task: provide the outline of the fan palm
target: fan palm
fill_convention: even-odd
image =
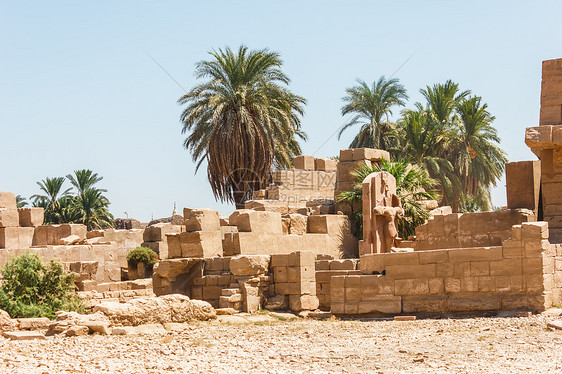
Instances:
[[[52,224],[64,223],[61,217],[61,209],[63,205],[67,205],[65,201],[72,198],[71,189],[69,188],[63,191],[62,187],[65,181],[65,177],[57,177],[51,178],[47,177],[42,182],[37,182],[43,194],[37,194],[30,196],[33,201],[33,206],[38,207],[43,207],[45,210],[44,217],[45,215],[45,223]]]
[[[196,86],[178,100],[179,104],[187,104],[181,115],[182,133],[189,133],[183,145],[190,152],[199,169],[203,161],[207,161],[207,174],[214,195],[218,199],[235,203],[237,207],[242,207],[245,201],[252,196],[254,190],[262,188],[273,165],[290,167],[292,158],[302,152],[296,138],[307,139],[300,127],[305,99],[288,91],[289,78],[280,70],[282,62],[278,53],[267,50],[248,51],[247,47],[241,46],[237,53],[228,48],[211,52],[212,60],[198,62],[196,66],[196,77],[209,79]]]
[[[392,125],[388,122],[394,106],[404,106],[405,102],[408,98],[405,88],[400,84],[398,79],[387,79],[382,76],[370,86],[365,81],[357,80],[358,86],[346,89],[346,95],[342,100],[347,103],[341,109],[342,115],[354,114],[350,121],[345,124],[339,132],[338,139],[340,139],[343,132],[347,129],[357,124],[361,126],[358,133],[350,145],[351,148],[359,148],[363,147],[383,149],[388,149],[388,140],[386,135],[391,133]]]

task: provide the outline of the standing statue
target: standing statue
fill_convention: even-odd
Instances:
[[[363,216],[363,241],[361,254],[378,253],[383,253],[390,252],[391,248],[398,244],[397,218],[404,214],[400,201],[396,193],[396,180],[389,172],[375,172],[366,177],[362,184]]]

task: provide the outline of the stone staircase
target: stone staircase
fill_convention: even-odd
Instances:
[[[230,308],[234,309],[238,311],[242,311],[242,295],[240,287],[237,283],[232,283],[228,288],[224,288],[219,299],[219,308]]]

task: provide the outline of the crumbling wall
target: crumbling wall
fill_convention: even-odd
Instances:
[[[512,229],[512,238],[505,241],[502,246],[449,249],[426,251],[366,255],[361,258],[360,268],[364,275],[334,276],[331,282],[331,313],[352,315],[361,314],[437,313],[512,310],[518,309],[540,311],[560,302],[561,272],[556,265],[561,258],[560,247],[548,243],[548,224],[543,222],[516,224]]]
[[[267,188],[254,192],[254,199],[258,200],[265,199],[283,202],[291,206],[302,202],[318,200],[333,202],[336,183],[336,170],[338,161],[334,159],[318,158],[311,156],[298,156],[293,159],[294,165],[294,169],[286,170],[276,170],[271,173],[271,183]]]
[[[437,215],[426,223],[417,227],[415,242],[411,243],[415,250],[423,250],[493,246],[500,246],[505,239],[511,238],[512,226],[527,222],[537,221],[531,210],[523,209],[509,209],[500,211],[468,213],[455,213],[443,215]]]

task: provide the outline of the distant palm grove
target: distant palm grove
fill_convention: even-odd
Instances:
[[[73,174],[69,174],[65,177],[46,178],[37,183],[41,192],[30,197],[33,207],[41,207],[45,209],[45,224],[78,223],[86,225],[89,230],[100,228],[114,227],[113,217],[108,208],[110,204],[104,193],[108,191],[95,186],[104,178],[90,170],[76,170]],[[27,206],[25,199],[18,195],[18,207]],[[73,187],[66,189],[62,186],[68,180]]]
[[[281,70],[282,63],[279,54],[266,49],[250,51],[242,45],[237,52],[228,49],[210,52],[212,59],[196,63],[196,78],[208,78],[177,101],[187,105],[182,114],[183,133],[189,133],[184,143],[199,167],[206,160],[208,178],[215,196],[221,200],[233,202],[240,208],[253,192],[268,183],[267,174],[272,168],[291,168],[291,158],[302,152],[297,139],[306,140],[306,135],[301,128],[301,118],[306,100],[288,90],[289,79]],[[435,190],[441,205],[450,205],[454,211],[491,210],[490,187],[496,185],[504,170],[507,155],[498,145],[500,139],[492,124],[495,118],[488,112],[486,103],[468,90],[461,91],[459,85],[450,80],[420,89],[426,102],[414,104],[412,109],[404,109],[396,121],[391,121],[392,111],[405,106],[408,99],[406,90],[397,79],[387,79],[383,76],[371,84],[358,80],[358,84],[346,90],[341,111],[343,116],[351,116],[350,120],[339,130],[339,135],[352,128],[357,128],[357,133],[350,145],[351,148],[370,147],[389,151],[393,162],[415,165],[428,174],[436,183],[424,189]]]

